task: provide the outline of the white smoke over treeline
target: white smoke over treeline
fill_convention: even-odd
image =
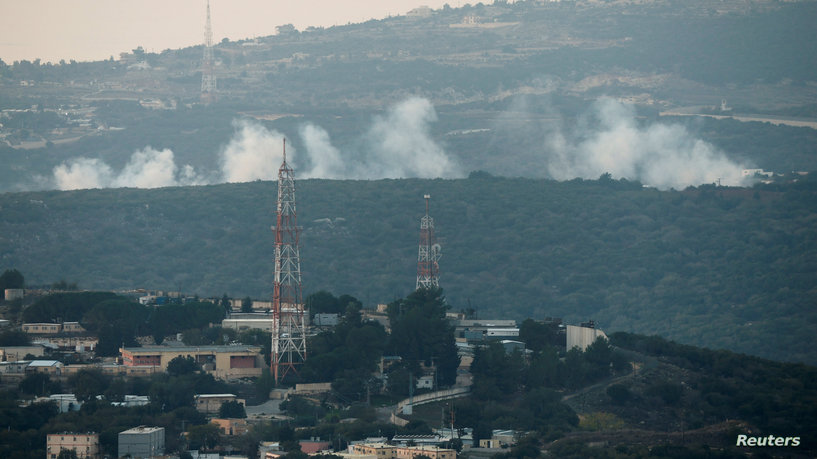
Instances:
[[[736,186],[743,184],[742,170],[746,167],[728,159],[725,154],[712,145],[695,137],[683,126],[676,124],[654,123],[643,127],[637,122],[633,108],[611,99],[601,99],[594,106],[591,117],[569,140],[563,132],[554,132],[547,136],[546,143],[547,158],[546,163],[547,172],[553,179],[566,180],[579,177],[594,179],[607,172],[614,178],[624,178],[662,189],[680,189],[690,186],[719,182],[724,185]]]
[[[368,131],[361,136],[362,152],[343,152],[332,145],[329,135],[323,128],[310,123],[303,124],[298,131],[304,152],[299,154],[290,143],[287,147],[288,162],[294,165],[298,178],[358,179],[459,177],[463,175],[461,169],[430,136],[430,124],[437,120],[436,112],[428,99],[410,98],[388,108],[386,115],[375,117]],[[117,173],[102,160],[81,157],[67,161],[53,169],[53,183],[59,190],[117,187],[155,188],[160,187],[276,179],[281,160],[283,134],[249,120],[236,120],[234,124],[235,134],[219,153],[218,171],[202,174],[189,165],[177,167],[172,150],[158,150],[148,147],[133,154],[125,167]]]
[[[194,185],[203,183],[191,166],[185,165],[180,168],[175,164],[173,152],[169,149],[157,150],[149,147],[132,154],[129,161],[119,173],[114,173],[111,167],[99,159],[79,158],[68,161],[54,168],[53,173],[53,179],[57,188],[61,190],[92,188],[127,187],[146,188],[153,188],[180,185]]]

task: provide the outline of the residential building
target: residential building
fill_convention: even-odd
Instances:
[[[56,334],[61,332],[62,328],[62,324],[54,323],[24,323],[21,327],[23,332],[30,334]]]
[[[127,367],[157,367],[165,372],[170,361],[177,357],[191,357],[208,373],[219,379],[234,379],[260,376],[265,367],[265,363],[260,352],[262,348],[258,346],[228,346],[153,346],[121,348],[120,353],[123,365]]]
[[[133,459],[145,459],[164,455],[165,441],[165,429],[162,427],[154,427],[140,426],[119,433],[118,438],[118,457],[129,456]]]
[[[63,432],[63,433],[47,434],[47,459],[56,459],[62,450],[73,450],[79,459],[95,459],[100,457],[99,448],[99,435],[96,433],[80,433]]]

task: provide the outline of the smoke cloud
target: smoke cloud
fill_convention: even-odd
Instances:
[[[299,133],[306,152],[301,161],[301,176],[340,179],[423,178],[446,178],[462,176],[462,170],[431,137],[430,127],[438,118],[431,102],[426,99],[414,97],[405,100],[389,108],[384,115],[375,117],[369,129],[360,139],[363,151],[355,153],[340,151],[332,145],[329,135],[323,128],[310,124],[302,126]]]
[[[258,180],[271,180],[277,178],[277,171],[281,162],[282,143],[284,136],[278,132],[268,130],[258,123],[245,120],[237,120],[232,123],[237,133],[220,152],[220,163],[222,182],[246,182]],[[290,153],[294,153],[294,149],[288,148]]]
[[[188,165],[183,166],[180,171],[175,162],[173,153],[170,149],[156,150],[150,147],[134,152],[129,161],[119,173],[115,174],[111,167],[99,159],[80,157],[58,165],[53,170],[53,180],[57,189],[64,190],[117,187],[158,188],[170,186],[203,184],[203,180],[199,178],[192,167]]]
[[[746,167],[728,159],[725,154],[709,143],[695,138],[685,127],[675,124],[656,123],[643,127],[638,125],[633,108],[611,99],[602,99],[596,103],[588,123],[595,127],[583,126],[570,141],[562,132],[553,132],[545,142],[548,151],[547,172],[553,179],[564,180],[578,177],[594,179],[605,173],[610,173],[613,178],[623,178],[634,180],[661,189],[677,189],[720,181],[723,185],[741,185],[743,181],[742,170]]]

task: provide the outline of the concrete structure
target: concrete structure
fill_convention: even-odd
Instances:
[[[316,453],[320,451],[326,451],[330,449],[330,441],[322,441],[319,439],[313,439],[307,440],[299,440],[299,444],[302,452],[311,455]]]
[[[252,329],[256,329],[271,333],[273,326],[273,321],[271,315],[267,318],[236,319],[232,318],[222,320],[222,328],[226,328],[233,329],[239,332]]]
[[[433,459],[456,459],[456,451],[452,449],[445,449],[434,446],[394,446],[381,443],[368,444],[368,443],[350,445],[348,449],[349,454],[374,457],[378,459],[411,459],[418,456],[427,456]]]
[[[340,321],[340,318],[339,314],[320,313],[315,315],[313,321],[313,325],[319,327],[333,327],[338,325]]]
[[[4,289],[4,295],[5,301],[11,301],[24,298],[25,290],[23,289]]]
[[[123,365],[127,367],[156,367],[165,372],[169,362],[177,357],[191,357],[208,373],[219,379],[236,379],[246,377],[256,377],[260,376],[265,366],[264,360],[260,353],[261,346],[152,346],[121,348],[120,353]]]
[[[26,323],[21,326],[23,332],[30,334],[56,334],[62,332],[62,324],[54,323]]]
[[[36,357],[43,357],[45,349],[40,345],[33,345],[31,346],[10,346],[0,347],[0,361],[7,362],[13,362],[23,360],[27,354]]]
[[[316,394],[331,392],[331,382],[327,382],[325,383],[302,383],[296,384],[295,389],[295,394],[301,395]]]
[[[583,351],[599,337],[607,338],[606,334],[601,329],[596,329],[594,323],[591,321],[580,326],[568,325],[566,327],[566,350],[570,350],[575,347],[579,347],[579,350]]]
[[[111,402],[112,406],[132,407],[141,406],[145,406],[149,404],[150,400],[149,396],[128,395],[124,395],[124,400],[121,402]]]
[[[0,362],[0,374],[12,374],[21,375],[25,373],[25,368],[32,362],[27,360],[19,360],[12,362]]]
[[[246,402],[242,399],[238,399],[236,395],[232,394],[198,394],[194,396],[194,403],[197,410],[202,413],[209,414],[218,414],[223,403],[230,401],[234,401],[246,406]]]
[[[245,419],[233,418],[213,418],[210,422],[218,426],[222,434],[230,436],[246,434],[249,430],[249,425]]]
[[[25,369],[25,373],[30,373],[34,372],[60,376],[62,374],[62,370],[64,365],[60,362],[55,360],[33,360]]]
[[[119,433],[118,440],[118,457],[129,456],[133,459],[144,459],[164,455],[165,441],[165,429],[162,427],[152,427],[140,426]]]
[[[63,433],[47,434],[47,459],[56,459],[59,455],[61,450],[73,450],[79,459],[95,459],[100,457],[99,450],[99,435],[96,433],[80,433],[63,432]]]
[[[83,333],[87,331],[77,322],[65,322],[61,323],[24,323],[21,327],[22,331],[29,334],[44,334],[73,333]]]
[[[60,413],[65,413],[71,411],[79,411],[82,405],[82,402],[79,402],[75,395],[76,394],[52,394],[48,396],[48,400],[56,404]]]

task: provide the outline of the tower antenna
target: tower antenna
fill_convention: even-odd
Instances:
[[[273,295],[273,324],[271,350],[271,368],[272,376],[276,384],[291,372],[297,373],[297,367],[306,360],[306,334],[303,302],[302,297],[299,249],[299,230],[296,217],[295,183],[293,170],[286,162],[284,139],[283,161],[278,174],[278,194],[276,214],[276,225],[273,230],[275,235],[275,261]]]
[[[202,63],[201,100],[203,104],[208,104],[216,100],[216,78],[214,72],[212,44],[213,46],[213,36],[210,17],[210,4],[208,0],[204,39],[204,47]]]
[[[437,243],[434,232],[434,223],[433,219],[429,214],[429,207],[430,195],[425,193],[425,214],[421,220],[417,270],[416,289],[424,288],[428,289],[433,288],[439,288],[439,267],[438,262],[441,257],[441,246]]]

